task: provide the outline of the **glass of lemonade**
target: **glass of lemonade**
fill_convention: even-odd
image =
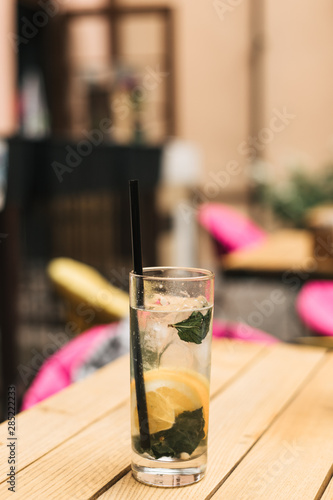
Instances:
[[[143,275],[130,274],[130,318],[131,340],[131,423],[132,445],[132,472],[135,478],[144,483],[156,486],[170,487],[187,485],[199,481],[205,474],[207,458],[207,445],[209,410],[209,392],[214,284],[214,273],[203,269],[162,267],[160,268],[144,268]],[[136,380],[134,376],[135,364],[133,356],[140,365],[143,375],[148,422],[139,423],[140,404],[137,400]],[[134,344],[139,337],[141,354],[137,358],[137,349]],[[144,431],[148,440],[143,440]]]

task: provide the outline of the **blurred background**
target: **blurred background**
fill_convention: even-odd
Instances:
[[[140,179],[144,265],[182,265],[208,267],[217,271],[215,315],[225,320],[242,321],[287,341],[305,333],[294,307],[295,297],[308,277],[304,265],[293,283],[270,273],[229,273],[209,231],[197,222],[201,205],[221,203],[239,211],[268,233],[284,228],[305,228],[307,209],[333,201],[332,155],[333,151],[332,31],[333,9],[332,1],[211,0],[2,0],[0,4],[0,238],[0,284],[2,387],[18,377],[24,392],[45,357],[43,350],[53,335],[63,332],[70,338],[91,325],[87,321],[77,329],[67,328],[72,311],[52,285],[46,266],[56,257],[69,257],[94,267],[114,286],[127,291],[131,257],[127,180]],[[251,313],[275,290],[282,290],[284,299],[270,314],[261,313],[262,321]]]

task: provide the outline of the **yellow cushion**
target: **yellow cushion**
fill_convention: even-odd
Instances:
[[[107,320],[116,320],[125,317],[129,312],[129,297],[127,293],[110,284],[102,275],[90,266],[68,258],[56,258],[50,262],[47,269],[47,273],[59,292],[67,298],[71,302],[78,304],[82,302],[91,306]]]

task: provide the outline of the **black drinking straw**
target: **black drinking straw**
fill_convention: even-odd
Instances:
[[[131,311],[131,343],[133,367],[136,391],[136,395],[139,423],[141,449],[145,450],[150,448],[150,438],[148,417],[146,397],[143,373],[143,367],[139,331],[138,320],[136,310]],[[135,291],[136,295],[136,307],[144,306],[144,300],[143,279],[141,278],[143,274],[142,264],[141,241],[140,220],[139,199],[138,180],[132,180],[129,182],[130,192],[130,206],[131,218],[132,240],[132,249],[134,273],[140,277],[135,280],[137,287]]]

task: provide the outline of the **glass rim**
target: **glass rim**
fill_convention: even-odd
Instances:
[[[194,281],[206,281],[215,278],[215,273],[207,269],[181,266],[155,266],[151,267],[143,267],[143,274],[138,274],[131,270],[129,274],[134,277],[141,278],[144,280],[155,281],[187,281],[185,282]],[[144,272],[146,271],[150,272],[159,271],[163,271],[182,270],[187,272],[198,273],[197,275],[189,276],[163,276],[145,275]]]

